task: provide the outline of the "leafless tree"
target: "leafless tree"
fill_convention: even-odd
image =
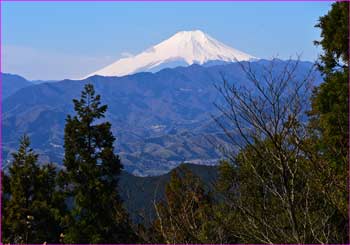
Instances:
[[[186,244],[201,243],[216,243],[218,238],[208,235],[209,229],[207,227],[213,214],[212,211],[212,201],[210,195],[204,190],[204,186],[199,177],[195,176],[190,170],[183,166],[176,171],[172,173],[171,180],[166,189],[165,199],[157,203],[154,201],[154,206],[156,214],[155,228],[161,236],[161,238],[164,242],[173,244],[178,243]]]
[[[309,97],[314,79],[314,69],[312,68],[301,77],[299,68],[300,63],[299,59],[284,62],[274,59],[266,64],[262,69],[249,62],[238,62],[246,77],[245,83],[236,84],[225,79],[222,85],[216,86],[225,102],[216,106],[222,115],[214,118],[225,133],[230,142],[230,147],[225,149],[225,153],[234,165],[237,172],[238,193],[226,201],[232,210],[239,213],[233,222],[239,223],[239,229],[234,231],[236,236],[242,241],[264,243],[327,243],[332,235],[332,228],[328,222],[333,213],[324,210],[325,202],[322,198],[313,192],[313,173],[308,155],[304,150],[305,140],[308,136],[306,112],[309,108]]]

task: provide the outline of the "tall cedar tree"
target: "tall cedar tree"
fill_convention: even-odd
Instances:
[[[320,45],[324,52],[320,57],[318,66],[324,77],[324,81],[314,92],[312,100],[312,106],[310,127],[314,132],[316,144],[309,144],[313,147],[312,152],[318,152],[317,164],[320,172],[318,180],[325,197],[336,211],[334,217],[334,222],[339,224],[339,231],[343,233],[343,242],[347,243],[349,238],[348,213],[348,194],[347,179],[349,172],[348,158],[349,140],[349,70],[349,2],[337,2],[332,4],[332,8],[326,15],[321,17],[316,27],[321,28],[321,41],[315,41],[315,45]]]
[[[122,203],[117,191],[118,178],[122,168],[121,162],[118,156],[114,154],[114,148],[113,146],[115,139],[111,131],[111,124],[108,122],[101,122],[107,109],[107,105],[101,105],[100,99],[100,95],[95,95],[94,85],[86,84],[79,100],[73,99],[76,115],[73,117],[69,115],[66,120],[64,144],[65,150],[64,166],[66,167],[67,188],[69,193],[73,198],[73,207],[71,211],[71,221],[64,235],[64,241],[67,243],[121,243],[130,242],[133,237],[129,223],[128,217],[122,207]]]
[[[14,160],[9,169],[9,176],[5,175],[4,176],[3,214],[3,241],[7,243],[41,243],[45,242],[56,243],[59,241],[60,227],[60,217],[63,216],[64,206],[63,200],[55,189],[56,171],[52,164],[46,165],[41,168],[37,165],[38,154],[37,156],[30,147],[30,139],[24,135],[20,142],[20,146],[18,152],[13,153]],[[61,209],[56,205],[60,203]]]

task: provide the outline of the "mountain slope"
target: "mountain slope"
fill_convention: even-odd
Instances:
[[[142,73],[121,77],[108,77],[94,76],[81,81],[65,80],[58,82],[40,84],[21,89],[3,102],[3,160],[9,160],[11,156],[9,153],[18,147],[18,139],[26,132],[31,138],[33,147],[39,153],[43,161],[53,161],[61,165],[63,157],[63,136],[66,115],[74,113],[72,99],[79,97],[85,83],[91,83],[95,86],[96,92],[101,95],[102,103],[108,104],[107,119],[112,123],[112,130],[117,139],[116,144],[117,153],[120,154],[126,170],[141,175],[157,175],[167,172],[182,162],[216,163],[221,154],[208,140],[224,144],[225,140],[222,133],[211,120],[211,115],[219,113],[212,102],[220,102],[221,98],[213,84],[222,84],[222,75],[229,81],[238,85],[246,83],[246,78],[238,62],[230,64],[206,67],[195,65],[170,69],[165,69],[156,73]],[[301,62],[296,72],[296,78],[302,78],[313,64],[309,62]],[[252,68],[259,74],[264,65],[268,65],[270,61],[261,60],[250,62]],[[276,65],[282,69],[285,61],[275,61]]]
[[[218,41],[201,31],[197,30],[195,31],[183,31],[177,33],[168,39],[158,44],[135,56],[121,59],[108,66],[86,76],[87,77],[94,75],[111,76],[121,76],[143,71],[156,71],[166,67],[173,67],[185,64],[189,65],[196,64],[202,64],[216,60],[229,62],[240,61],[246,61],[256,59],[256,58],[250,55],[234,49]]]
[[[119,187],[121,197],[128,212],[132,220],[137,223],[149,224],[155,217],[154,202],[158,202],[165,199],[165,186],[169,183],[172,172],[176,171],[176,172],[181,174],[181,168],[185,167],[195,175],[199,177],[204,184],[204,186],[208,191],[213,190],[214,186],[213,185],[217,179],[218,175],[218,166],[202,166],[186,163],[174,169],[170,172],[160,176],[144,177],[135,176],[124,171],[122,171],[118,185]]]
[[[1,73],[0,76],[1,76],[2,86],[2,98],[4,99],[8,97],[13,94],[20,89],[34,84],[28,81],[24,78],[20,76],[11,74],[3,73]]]

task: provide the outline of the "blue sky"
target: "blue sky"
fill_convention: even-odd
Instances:
[[[186,2],[46,2],[2,2],[2,14],[1,18],[2,30],[2,68],[4,72],[15,73],[30,79],[37,79],[46,80],[81,77],[104,66],[125,55],[137,53],[169,37],[178,31],[199,29],[207,33],[216,39],[234,48],[255,56],[263,58],[270,58],[276,56],[283,59],[302,53],[302,60],[314,61],[321,51],[313,45],[313,40],[320,39],[320,31],[314,27],[319,17],[327,13],[332,2]]]

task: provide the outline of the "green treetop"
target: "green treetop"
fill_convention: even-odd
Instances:
[[[122,207],[117,188],[118,179],[122,166],[119,157],[114,154],[114,148],[113,144],[115,139],[111,131],[111,124],[108,122],[101,122],[107,109],[107,105],[101,105],[100,96],[95,94],[94,85],[88,84],[84,89],[79,100],[73,100],[76,113],[74,117],[68,116],[66,122],[64,143],[65,151],[64,165],[66,168],[67,188],[74,201],[72,212],[72,220],[65,235],[65,242],[74,243],[120,243],[129,241],[131,234],[131,230],[129,226],[128,217]]]

